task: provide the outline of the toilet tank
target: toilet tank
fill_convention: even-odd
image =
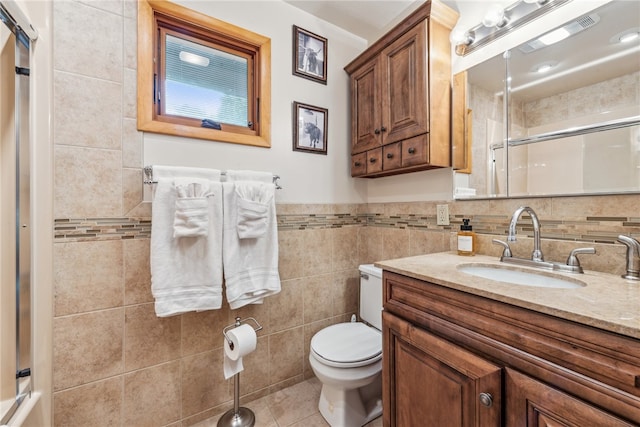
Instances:
[[[359,266],[360,274],[360,293],[359,310],[360,318],[373,326],[379,330],[382,328],[382,313],[383,301],[382,270],[372,264],[367,264]]]

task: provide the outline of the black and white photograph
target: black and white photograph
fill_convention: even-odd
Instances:
[[[327,155],[327,138],[328,110],[324,108],[304,104],[297,102],[293,103],[294,116],[293,121],[294,125],[293,132],[293,149],[297,151],[303,151]]]
[[[316,34],[310,32],[294,25],[293,28],[293,45],[294,49],[293,56],[293,74],[305,78],[319,82],[323,84],[327,84],[327,47],[328,43],[327,39]]]

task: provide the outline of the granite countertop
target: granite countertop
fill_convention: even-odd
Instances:
[[[640,339],[640,282],[623,279],[616,275],[591,271],[586,271],[582,274],[551,272],[532,268],[509,265],[508,268],[534,272],[584,282],[586,286],[569,289],[545,288],[510,284],[474,276],[457,270],[459,264],[502,265],[497,258],[483,255],[469,256],[458,256],[455,251],[431,254],[376,262],[375,265],[385,270],[487,298],[609,331]]]

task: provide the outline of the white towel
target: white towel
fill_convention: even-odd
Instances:
[[[265,297],[279,292],[281,288],[278,266],[278,247],[277,224],[274,193],[276,187],[272,182],[272,174],[247,171],[227,171],[226,180],[223,184],[224,204],[223,256],[226,296],[232,310],[246,305],[262,303]],[[243,212],[239,216],[239,206],[242,206]]]
[[[253,181],[239,181],[235,183],[235,189],[237,205],[237,231],[240,239],[257,238],[264,236],[268,230],[273,202],[275,187],[274,183],[265,183]]]
[[[222,187],[220,180],[220,171],[209,169],[154,166],[154,177],[158,182],[155,188],[152,209],[152,226],[150,259],[151,269],[152,293],[155,299],[155,309],[157,317],[164,317],[192,311],[220,309],[222,301]],[[177,194],[176,185],[183,185],[185,178],[206,188],[201,189],[207,196],[208,215],[207,236],[173,238]]]
[[[173,238],[186,237],[208,236],[209,212],[209,198],[214,196],[209,190],[209,181],[202,180],[194,178],[182,179],[183,178],[174,180],[175,190],[176,190],[175,213],[173,227],[174,229]]]

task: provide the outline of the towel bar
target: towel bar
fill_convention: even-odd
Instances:
[[[157,181],[153,179],[153,165],[149,165],[144,167],[144,173],[145,177],[143,181],[144,184],[157,184]],[[273,182],[275,185],[277,190],[278,189],[282,189],[282,188],[279,183],[280,176],[275,174],[273,176]],[[226,172],[222,170],[221,174],[222,176],[226,176]]]

